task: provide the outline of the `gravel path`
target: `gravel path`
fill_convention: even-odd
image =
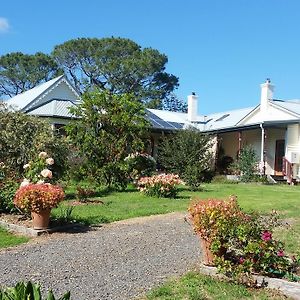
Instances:
[[[168,277],[181,274],[194,268],[199,262],[200,253],[199,248],[199,243],[191,228],[184,220],[184,215],[180,213],[172,213],[170,214],[133,219],[113,223],[89,232],[74,234],[55,234],[38,239],[30,243],[13,249],[0,251],[0,286],[10,286],[21,280],[31,280],[35,282],[40,282],[43,288],[53,290],[57,296],[69,290],[73,300],[132,299],[142,294],[146,291],[162,282]]]

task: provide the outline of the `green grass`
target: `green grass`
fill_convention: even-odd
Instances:
[[[102,197],[97,198],[102,200],[105,204],[75,206],[72,215],[77,220],[89,224],[106,223],[129,218],[158,214],[162,214],[175,211],[187,211],[187,208],[191,202],[191,198],[197,197],[202,199],[211,198],[217,198],[222,199],[234,194],[238,197],[238,201],[242,208],[247,211],[256,210],[264,213],[271,212],[273,209],[279,212],[282,218],[291,220],[293,224],[291,228],[279,231],[278,234],[286,244],[287,248],[290,252],[295,252],[300,246],[300,216],[299,212],[300,206],[300,186],[274,185],[244,184],[206,184],[202,186],[202,190],[193,192],[184,187],[181,188],[178,197],[175,199],[151,198],[144,195],[131,188],[123,192],[102,192]],[[71,198],[74,192],[74,185],[67,188],[67,196]],[[55,217],[59,216],[61,210],[57,209],[52,211]]]
[[[191,272],[176,280],[172,280],[157,288],[152,290],[144,299],[153,300],[183,300],[181,299],[189,300],[212,299],[216,300],[218,299],[222,300],[247,299],[265,300],[269,299],[273,300],[288,299],[277,292],[265,289],[261,290],[255,289],[249,289],[244,286],[217,280],[209,276],[201,275],[200,274]]]
[[[29,238],[22,236],[18,236],[10,233],[5,230],[4,228],[0,227],[0,248],[4,248],[21,244],[26,242],[30,239]]]

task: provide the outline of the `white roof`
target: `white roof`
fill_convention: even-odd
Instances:
[[[22,109],[35,100],[43,94],[50,88],[54,85],[64,77],[64,75],[55,78],[47,82],[41,84],[29,90],[17,95],[6,101],[9,105],[13,106],[20,110]]]

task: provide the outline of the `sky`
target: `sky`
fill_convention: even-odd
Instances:
[[[180,86],[175,92],[181,100],[194,91],[199,97],[199,113],[205,114],[258,105],[260,98],[260,85],[269,77],[275,86],[274,98],[279,99],[300,99],[300,0],[294,0],[104,0],[53,0],[49,1],[31,0],[0,0],[0,55],[18,51],[28,54],[39,52],[50,53],[55,46],[71,39],[83,37],[122,37],[131,39],[143,47],[151,47],[169,56],[166,71],[179,77]]]

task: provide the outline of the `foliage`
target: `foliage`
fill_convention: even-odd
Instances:
[[[176,95],[172,93],[162,101],[162,107],[158,107],[164,110],[176,112],[180,112],[187,113],[188,108],[187,103],[179,99]]]
[[[241,221],[244,217],[237,202],[236,196],[230,196],[228,201],[214,199],[202,200],[196,200],[189,208],[190,217],[192,221],[195,232],[203,239],[210,241],[222,237],[226,234],[228,229],[234,226]]]
[[[272,230],[279,225],[277,215],[274,213],[268,216],[262,216],[256,213],[248,214],[244,213],[240,208],[237,203],[236,197],[232,197],[227,201],[211,199],[207,201],[202,200],[190,207],[189,210],[195,231],[202,238],[211,242],[211,249],[215,255],[215,263],[219,270],[224,273],[240,280],[245,280],[244,275],[249,276],[253,273],[277,277],[281,277],[290,272],[293,267],[290,261],[285,254],[283,243],[272,238]]]
[[[178,191],[176,186],[182,183],[178,175],[172,174],[158,174],[160,175],[155,175],[151,177],[143,177],[139,179],[138,184],[138,189],[142,192],[149,196],[168,198],[175,198],[177,194]]]
[[[44,152],[40,152],[38,156],[33,160],[23,166],[25,178],[21,186],[25,185],[29,183],[44,183],[51,182],[49,181],[53,178],[52,172],[50,169],[54,163],[54,159],[50,157],[49,157],[47,153],[43,151]]]
[[[41,296],[40,286],[37,284],[31,283],[30,281],[26,283],[24,282],[19,282],[13,287],[8,288],[1,290],[0,291],[0,299],[3,300],[42,300],[42,294]],[[55,298],[52,291],[50,290],[47,295],[45,299],[46,300],[55,300]],[[69,300],[70,298],[70,292],[68,292],[58,299],[59,300]]]
[[[26,91],[61,74],[61,72],[58,67],[54,60],[48,55],[39,52],[33,55],[29,55],[19,52],[15,52],[0,56],[0,95],[6,95],[12,97],[16,95]]]
[[[156,167],[156,160],[150,155],[146,153],[145,153],[135,152],[137,153],[132,153],[127,156],[124,160],[126,162],[129,174],[132,179],[138,179],[143,176],[150,176],[155,171]]]
[[[160,144],[158,155],[158,159],[167,172],[175,173],[179,175],[182,180],[188,185],[194,188],[199,186],[204,180],[205,174],[210,168],[211,162],[210,144],[209,136],[201,134],[200,132],[195,129],[190,128],[185,130],[181,130],[173,134],[164,138]]]
[[[253,180],[255,175],[258,171],[257,162],[257,157],[254,149],[250,146],[245,146],[241,151],[238,160],[234,164],[234,168],[240,171],[241,177],[241,181],[245,182],[249,182]]]
[[[16,177],[22,177],[23,173],[23,165],[34,158],[38,152],[45,151],[56,160],[56,166],[53,173],[62,175],[62,174],[66,168],[67,145],[64,139],[53,135],[53,133],[48,123],[36,117],[28,115],[18,111],[14,111],[10,109],[4,104],[0,104],[0,161],[5,162],[6,168],[11,172],[15,172]]]
[[[81,202],[86,202],[88,199],[96,194],[96,191],[92,189],[88,188],[84,188],[79,186],[77,186],[76,191],[76,199]]]
[[[112,38],[81,38],[70,40],[55,47],[52,54],[59,66],[64,69],[65,73],[77,89],[83,92],[87,91],[94,87],[104,91],[108,90],[114,94],[132,93],[140,100],[146,103],[157,100],[163,99],[178,86],[178,78],[171,74],[165,73],[165,66],[168,60],[166,55],[162,54],[157,50],[149,48],[142,49],[139,45],[128,39],[110,37]]]
[[[64,198],[64,193],[61,187],[55,185],[47,184],[30,184],[20,187],[17,191],[14,200],[14,204],[22,210],[26,212],[32,211],[34,212],[38,212],[42,210],[50,209],[56,207]]]
[[[17,212],[17,210],[13,203],[13,200],[16,192],[19,187],[19,183],[13,180],[9,179],[1,182],[0,180],[0,214],[1,212],[8,213],[13,213]]]
[[[148,124],[144,117],[145,112],[142,104],[135,100],[132,95],[113,95],[107,92],[102,92],[97,91],[83,95],[83,102],[71,111],[79,118],[79,119],[69,125],[67,129],[69,136],[82,157],[86,160],[86,165],[88,172],[100,182],[108,186],[115,186],[123,188],[127,185],[127,175],[124,160],[128,153],[143,150],[144,144],[143,140],[147,133],[146,129]]]

